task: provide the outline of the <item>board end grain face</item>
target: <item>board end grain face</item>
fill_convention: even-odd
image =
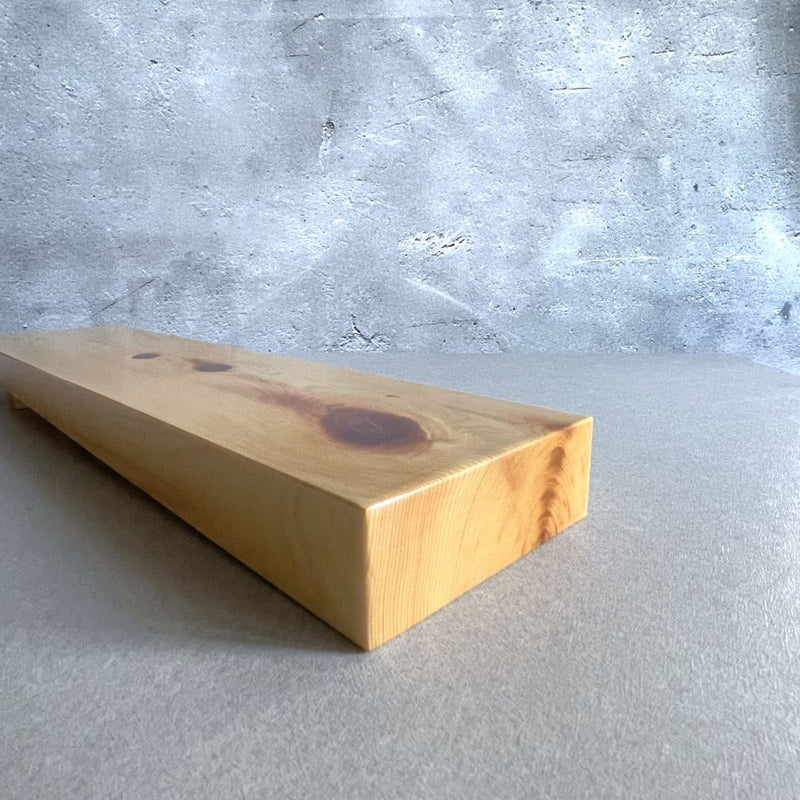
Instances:
[[[379,646],[526,554],[586,515],[592,432],[592,418],[583,418],[512,450],[465,469],[408,494],[379,503],[367,511],[368,610],[369,614],[367,647]]]
[[[377,647],[553,536],[586,514],[592,426],[590,418],[288,358],[125,328],[97,328],[0,336],[0,378],[14,407],[31,408],[186,521],[366,650]]]

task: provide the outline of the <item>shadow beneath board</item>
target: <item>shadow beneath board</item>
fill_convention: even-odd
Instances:
[[[260,647],[342,653],[361,653],[355,645],[170,512],[30,410],[13,411],[5,405],[0,415],[0,472],[8,472],[0,486],[11,484],[3,503],[7,510],[0,540],[8,565],[14,564],[13,585],[21,603],[35,608],[60,625],[109,638],[237,643]]]

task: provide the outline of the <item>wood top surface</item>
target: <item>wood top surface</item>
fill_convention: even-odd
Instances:
[[[524,446],[587,418],[572,414],[395,379],[287,357],[128,328],[112,327],[23,333],[0,337],[0,354],[60,378],[365,508],[414,491],[496,456]]]

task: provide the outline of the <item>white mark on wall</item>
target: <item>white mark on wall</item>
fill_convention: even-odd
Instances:
[[[794,235],[792,230],[778,210],[765,210],[757,213],[755,223],[755,239],[761,250],[760,257],[771,272],[779,274],[790,283],[796,282],[800,263],[800,243]]]
[[[581,249],[585,246],[588,239],[595,238],[606,231],[607,225],[599,209],[593,207],[579,206],[567,210],[563,213],[558,221],[553,235],[545,248],[546,261],[555,265],[563,262],[565,258],[570,259],[580,258]]]
[[[443,290],[430,285],[424,281],[408,278],[404,278],[405,282],[420,290],[434,295],[462,309],[473,312],[472,307]]]

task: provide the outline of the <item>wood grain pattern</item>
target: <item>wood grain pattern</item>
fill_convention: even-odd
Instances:
[[[590,418],[277,356],[124,328],[100,328],[0,336],[0,380],[17,402],[33,409],[228,551],[367,650],[379,646],[586,514],[592,423]]]

